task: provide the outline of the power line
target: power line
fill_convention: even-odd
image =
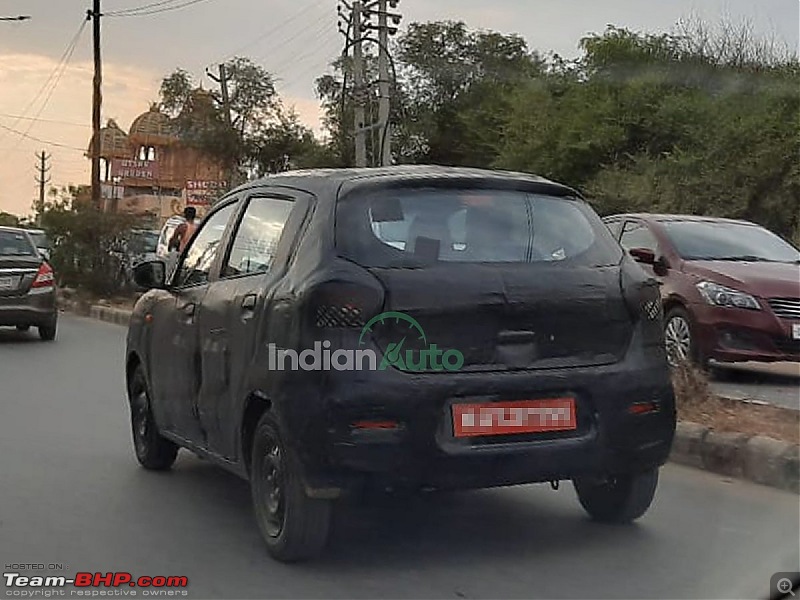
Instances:
[[[0,128],[10,133],[12,133],[26,139],[53,146],[63,148],[84,152],[85,148],[76,147],[65,144],[42,139],[28,134],[10,127],[0,124]]]
[[[309,12],[326,3],[329,0],[320,0],[307,6],[286,19],[281,21],[276,25],[249,42],[238,48],[221,59],[213,61],[215,63],[223,62],[235,57],[242,51],[252,47],[279,30],[284,30],[287,25],[295,21]]]
[[[20,139],[16,145],[2,156],[6,158],[9,154],[17,149],[21,143],[23,138],[28,137],[29,133],[48,104],[53,94],[58,86],[77,47],[78,42],[87,22],[88,21],[84,21],[75,37],[73,38],[71,46],[68,50],[62,62],[60,70],[56,74],[56,76],[43,102],[34,116],[30,121],[26,128],[22,133]]]
[[[170,4],[180,1],[181,0],[162,0],[148,4],[142,5],[137,7],[123,8],[112,12],[118,14],[126,13],[131,12],[139,12],[139,11],[151,9]]]
[[[19,121],[34,121],[40,123],[46,123],[72,126],[85,128],[89,128],[92,126],[85,123],[40,118],[26,117],[28,116],[10,114],[4,113],[0,113],[0,118],[15,119]]]
[[[130,9],[127,11],[118,11],[106,13],[102,16],[115,17],[132,17],[147,16],[177,10],[208,1],[210,0],[187,0],[180,4],[169,5],[151,10],[142,10],[143,6],[136,9]],[[142,12],[133,12],[138,10]]]
[[[50,74],[45,82],[37,92],[33,99],[30,101],[22,113],[23,117],[27,116],[29,112],[33,107],[48,87],[53,79],[60,70],[67,56],[73,52],[81,34],[86,25],[86,20],[84,19],[76,33],[70,41],[62,54],[56,66]],[[18,125],[21,119],[17,119],[11,126],[13,128]]]

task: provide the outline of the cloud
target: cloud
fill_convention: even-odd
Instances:
[[[35,153],[45,150],[51,157],[51,185],[89,182],[89,162],[83,154],[91,135],[92,64],[88,62],[79,62],[65,69],[46,106],[44,102],[57,78],[51,77],[58,63],[50,57],[20,53],[0,55],[0,125],[18,130],[41,140],[55,142],[70,148],[59,147],[24,138],[0,127],[0,210],[20,214],[27,214],[38,189],[35,182]],[[104,121],[114,117],[123,127],[148,108],[149,102],[157,98],[158,75],[146,70],[116,63],[107,63],[104,68]]]

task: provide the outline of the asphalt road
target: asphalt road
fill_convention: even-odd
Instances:
[[[712,375],[712,387],[716,393],[727,397],[746,400],[753,400],[790,408],[800,411],[800,363],[783,362],[785,363],[739,363],[728,365],[719,365]]]
[[[46,573],[68,575],[80,571],[124,571],[134,574],[187,576],[191,598],[765,598],[773,572],[800,569],[798,496],[677,466],[665,467],[656,504],[640,523],[622,528],[595,524],[586,519],[568,484],[555,493],[546,486],[531,486],[380,503],[367,508],[341,507],[328,555],[315,563],[287,566],[268,559],[252,518],[247,484],[184,452],[172,473],[154,474],[138,468],[133,457],[123,387],[123,327],[64,316],[56,343],[42,343],[34,336],[0,330],[0,558],[3,563],[62,563],[64,567]]]

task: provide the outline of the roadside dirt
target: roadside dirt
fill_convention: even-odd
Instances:
[[[717,397],[712,391],[705,375],[693,368],[687,366],[676,370],[673,377],[679,420],[694,422],[721,432],[742,433],[769,437],[794,444],[800,444],[800,411],[773,406],[755,404]]]

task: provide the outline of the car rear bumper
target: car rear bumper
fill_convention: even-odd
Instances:
[[[305,466],[309,489],[338,489],[368,481],[389,487],[479,488],[618,474],[646,470],[663,464],[669,456],[676,423],[674,396],[665,359],[651,360],[647,367],[637,359],[605,367],[497,373],[406,374],[393,371],[350,373],[340,381],[332,374],[324,378],[324,397],[320,403],[304,401],[288,404],[282,415],[291,432],[288,438],[298,440],[297,450]],[[500,437],[456,438],[453,433],[452,405],[460,402],[470,403],[558,397],[575,397],[577,428],[573,431]],[[397,423],[394,429],[365,430],[352,426],[363,419]],[[630,406],[641,402],[656,403],[659,411],[641,415],[631,414]],[[313,398],[310,388],[303,398]]]
[[[695,321],[695,333],[701,353],[705,356],[723,362],[758,361],[762,362],[795,361],[800,360],[800,340],[793,339],[792,324],[800,322],[778,318],[766,307],[760,311],[714,307],[699,303],[689,306]]]
[[[34,290],[23,296],[0,297],[0,326],[30,325],[34,326],[50,324],[57,316],[56,292],[52,288],[42,291]]]

